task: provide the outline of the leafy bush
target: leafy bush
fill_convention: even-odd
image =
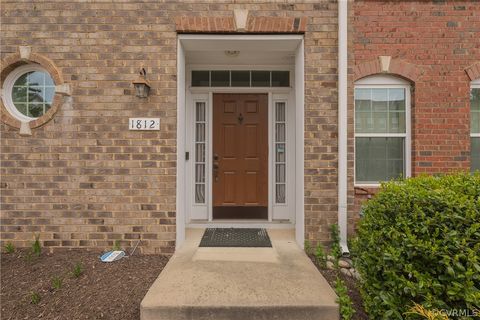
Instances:
[[[331,224],[331,232],[332,244],[330,252],[334,259],[334,265],[338,270],[339,264],[339,260],[341,256],[340,239],[339,233],[339,229],[337,224],[333,224],[332,226]]]
[[[461,173],[436,177],[424,176],[383,184],[379,193],[364,206],[365,215],[359,224],[358,237],[354,249],[356,253],[356,266],[362,278],[361,290],[366,310],[372,319],[402,319],[402,315],[409,310],[413,304],[417,303],[428,309],[464,309],[474,310],[480,308],[480,173],[473,175]]]
[[[348,289],[345,284],[338,276],[335,282],[335,292],[337,293],[338,297],[336,301],[338,303],[339,303],[341,319],[344,320],[351,320],[354,314],[355,314],[355,310],[353,307],[353,303],[349,295],[348,294]]]
[[[319,242],[315,250],[315,253],[314,253],[316,261],[320,267],[325,269],[326,268],[327,256],[325,253],[325,252],[321,243]]]

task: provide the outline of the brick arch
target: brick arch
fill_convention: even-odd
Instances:
[[[31,64],[37,64],[43,67],[51,76],[56,86],[59,86],[64,84],[63,76],[61,72],[49,58],[37,53],[29,53],[27,57],[22,57],[22,53],[18,52],[5,57],[1,62],[2,66],[0,76],[2,87],[7,76],[14,70],[22,65]],[[50,109],[45,114],[38,118],[29,122],[30,128],[35,128],[43,125],[51,120],[60,107],[63,99],[61,93],[56,91]],[[22,122],[15,118],[9,113],[4,105],[3,100],[0,100],[0,120],[11,127],[20,128]]]
[[[466,68],[465,67],[465,72],[466,72],[472,82],[473,81],[479,79],[480,79],[480,62],[477,62],[472,65]]]
[[[393,59],[389,57],[384,56],[377,59],[365,62],[359,64],[354,67],[354,82],[360,79],[371,75],[380,74],[389,74],[399,76],[409,81],[413,82],[417,82],[423,73],[422,69],[416,65],[405,61],[400,59]]]

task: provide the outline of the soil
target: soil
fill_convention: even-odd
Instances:
[[[51,253],[42,253],[39,257],[30,255],[27,250],[23,250],[8,254],[1,253],[1,319],[139,319],[140,313],[140,303],[151,285],[158,276],[168,261],[168,257],[160,255],[142,255],[138,254],[110,263],[104,263],[99,260],[101,252],[78,250]],[[76,263],[81,263],[83,271],[81,275],[76,277],[72,274]],[[55,276],[63,280],[60,289],[53,289],[52,282]],[[37,304],[32,302],[32,293],[39,294],[40,300]]]
[[[332,288],[335,288],[335,282],[338,276],[342,280],[343,280],[348,289],[348,294],[353,302],[353,307],[356,311],[351,320],[368,320],[369,318],[364,309],[363,300],[360,294],[358,287],[358,282],[353,278],[345,275],[336,270],[324,269],[318,265],[314,256],[310,256],[310,258],[317,268],[328,282]]]

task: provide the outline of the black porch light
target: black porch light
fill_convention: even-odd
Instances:
[[[140,76],[134,81],[133,82],[135,88],[136,96],[140,98],[147,98],[149,94],[150,90],[150,86],[148,81],[146,79],[146,72],[144,68],[142,68],[140,72]]]

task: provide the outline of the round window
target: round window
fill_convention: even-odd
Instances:
[[[12,116],[21,121],[27,122],[40,117],[48,111],[51,107],[55,92],[55,84],[51,76],[45,69],[38,65],[25,65],[16,69],[7,76],[4,83],[3,100],[6,108]]]

